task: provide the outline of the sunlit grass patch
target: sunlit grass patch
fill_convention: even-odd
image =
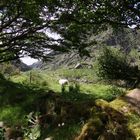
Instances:
[[[19,75],[10,76],[12,77],[9,79],[17,83],[26,83],[28,79],[28,76],[25,74],[21,74]]]
[[[73,80],[78,80],[82,82],[87,81],[85,82],[90,82],[94,83],[98,82],[99,79],[96,74],[94,70],[92,69],[88,69],[84,68],[86,69],[60,69],[56,71],[55,70],[55,75],[56,73],[59,77],[63,78],[67,78]]]
[[[88,84],[84,85],[86,84],[81,84],[81,88],[80,88],[83,93],[90,94],[93,96],[94,96],[95,99],[102,99],[110,101],[114,99],[119,96],[123,95],[125,92],[124,90],[115,86],[110,85],[98,84]]]
[[[0,121],[2,121],[7,124],[10,125],[24,125],[25,121],[25,113],[23,109],[19,106],[6,106],[1,108],[0,109]]]
[[[80,77],[81,79],[85,77],[89,80],[89,79],[94,77],[95,73],[91,71],[94,71],[89,69],[90,70],[83,69],[83,72],[82,69],[76,69],[72,70],[71,68],[70,70],[64,69],[60,69],[62,70],[52,71],[32,71],[27,73],[23,73],[23,78],[20,77],[19,79],[26,81],[22,83],[30,86],[34,85],[35,86],[46,90],[50,90],[49,89],[59,93],[62,91],[62,87],[61,86],[58,82],[61,77],[64,78],[70,78],[72,77],[76,79],[76,77]],[[93,81],[93,83],[89,83],[77,81],[71,81],[71,78],[68,85],[66,87],[66,91],[69,92],[69,88],[70,86],[75,84],[79,85],[80,89],[80,91],[79,92],[87,94],[92,95],[94,99],[98,99],[101,98],[110,101],[123,94],[124,94],[124,90],[115,86],[108,85],[103,83],[99,83],[95,84]],[[31,72],[31,81],[29,81],[29,78]],[[18,80],[13,78],[12,80],[15,81],[13,80],[17,81]],[[26,77],[26,79],[24,79],[24,78]],[[76,96],[75,94],[74,96]],[[79,97],[79,94],[78,95]]]

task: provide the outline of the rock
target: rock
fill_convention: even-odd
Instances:
[[[131,91],[127,94],[124,96],[124,100],[128,102],[127,103],[131,105],[131,108],[129,108],[130,111],[130,109],[136,112],[140,115],[140,89],[137,88]]]
[[[13,139],[14,138],[13,133],[13,129],[9,127],[7,128],[5,128],[5,132],[4,136],[6,140]]]
[[[79,63],[78,62],[74,68],[77,69],[83,68],[81,64]]]
[[[23,140],[23,138],[21,137],[19,137],[15,140]]]
[[[84,63],[77,63],[75,67],[73,68],[78,69],[85,68],[92,69],[93,67],[93,65],[92,64]]]
[[[4,126],[4,122],[2,121],[0,121],[0,128],[3,128]]]
[[[102,99],[98,99],[95,101],[95,105],[102,108],[103,109],[108,108],[109,107],[109,103],[106,101]]]
[[[100,134],[104,129],[104,126],[101,120],[97,117],[95,117],[95,118],[90,120],[84,125],[80,134],[75,140],[91,140],[98,139],[98,138]]]
[[[18,140],[22,140],[21,137],[22,139],[23,133],[21,130],[14,129],[16,128],[7,127],[6,129],[5,127],[5,133],[4,134],[5,140],[9,140],[14,139],[12,140],[17,140],[18,137]],[[20,139],[19,139],[19,138],[20,138]]]
[[[125,113],[129,112],[129,109],[125,106],[123,106],[121,110],[121,111]]]
[[[43,139],[45,140],[54,140],[54,138],[52,137],[48,137],[48,138]]]
[[[140,101],[140,89],[137,88],[133,90],[124,97],[128,100],[126,101],[128,101],[133,104],[139,105]]]

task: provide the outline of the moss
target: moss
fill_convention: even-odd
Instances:
[[[115,109],[119,111],[122,111],[127,120],[127,124],[126,124],[129,130],[132,131],[132,132],[136,138],[137,139],[139,139],[140,135],[140,116],[135,112],[134,107],[124,100],[122,99],[124,98],[119,98],[115,100],[110,103],[110,106]],[[125,108],[123,107],[127,108],[127,112],[124,112],[123,108]]]
[[[132,113],[127,116],[128,118],[128,127],[131,131],[132,129],[132,131],[136,137],[138,139],[140,136],[140,116],[137,114]]]
[[[104,126],[101,120],[101,119],[96,116],[96,117],[93,118],[88,120],[88,122],[84,125],[80,134],[76,139],[77,140],[93,139],[97,139],[102,131],[104,130]]]
[[[120,98],[119,98],[115,100],[111,102],[110,101],[110,106],[114,108],[115,109],[119,110],[120,109],[124,106],[128,106],[128,103],[122,99]]]
[[[106,101],[102,99],[98,99],[95,101],[95,105],[102,108],[103,109],[107,108],[108,106],[109,108],[109,103]]]

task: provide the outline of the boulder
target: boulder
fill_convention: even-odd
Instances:
[[[22,130],[19,130],[15,128],[14,128],[9,127],[5,128],[5,133],[4,134],[5,140],[12,140],[10,139],[18,140],[16,139],[22,140],[23,133]]]
[[[82,64],[79,63],[78,62],[74,68],[77,69],[83,68]]]
[[[104,126],[101,120],[99,119],[101,118],[96,117],[93,119],[91,119],[84,125],[80,134],[75,140],[92,140],[96,139],[94,140],[98,139],[99,135],[101,134],[104,129]]]
[[[0,128],[3,128],[4,126],[4,122],[2,121],[0,121]]]

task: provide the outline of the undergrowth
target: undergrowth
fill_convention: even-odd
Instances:
[[[7,124],[11,126],[19,125],[22,124],[25,128],[27,125],[27,120],[25,119],[27,115],[31,112],[37,112],[38,110],[38,99],[46,95],[47,92],[52,91],[57,95],[58,95],[65,101],[78,103],[79,102],[86,102],[90,101],[94,102],[97,99],[104,99],[108,101],[111,101],[121,95],[124,94],[124,89],[115,86],[109,85],[102,83],[99,82],[95,83],[98,80],[92,75],[94,75],[92,71],[90,70],[59,70],[55,72],[53,70],[52,72],[48,71],[34,71],[36,70],[15,75],[10,77],[10,81],[5,79],[1,79],[0,82],[0,121],[3,121]],[[52,130],[53,129],[48,129],[44,132],[43,130],[43,133],[47,133],[47,131],[49,131],[47,137],[52,136],[57,140],[71,140],[71,136],[74,136],[78,134],[81,128],[81,124],[70,124],[66,125],[66,123],[63,127],[59,127],[59,126]],[[75,78],[70,81],[70,84],[65,87],[65,92],[61,93],[62,87],[59,85],[58,80],[62,77],[70,79]],[[86,82],[83,82],[83,77],[87,80]],[[88,83],[88,81],[92,82],[93,80],[93,83]],[[82,79],[78,81],[77,80],[77,79]]]

